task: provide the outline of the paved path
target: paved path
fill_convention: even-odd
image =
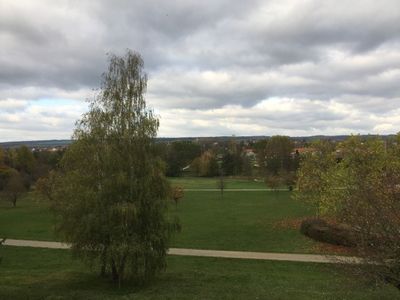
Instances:
[[[334,256],[306,254],[273,253],[261,252],[234,251],[211,250],[176,248],[170,248],[168,254],[171,255],[192,256],[226,258],[247,259],[264,260],[287,261],[302,262],[325,263],[346,263],[357,264],[361,263],[361,259],[354,257]],[[64,249],[70,249],[69,245],[64,244],[57,242],[36,241],[28,240],[23,240],[7,239],[4,244],[8,246],[34,247],[39,248]]]
[[[263,189],[249,188],[245,188],[243,189],[224,189],[224,192],[242,192],[244,191],[249,192],[268,191],[288,191],[288,189]],[[184,191],[206,192],[218,192],[222,191],[220,189],[212,188],[194,189],[186,189],[185,187]]]

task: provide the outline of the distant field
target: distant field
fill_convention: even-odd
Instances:
[[[286,220],[297,220],[312,214],[312,209],[306,205],[292,200],[289,192],[261,192],[225,192],[222,199],[219,192],[187,192],[177,208],[171,204],[171,213],[178,214],[182,225],[182,232],[177,234],[173,239],[171,246],[193,248],[235,250],[290,252],[313,252],[315,243],[300,234],[298,230],[290,226],[279,225]],[[13,208],[7,203],[1,202],[0,211],[0,236],[19,239],[52,240],[56,239],[53,231],[54,221],[46,201],[39,201],[31,194],[17,203],[17,207]]]
[[[172,185],[180,185],[187,189],[213,189],[217,188],[217,182],[220,178],[214,178],[192,177],[170,177],[169,179]],[[227,189],[266,189],[267,187],[264,182],[260,179],[256,181],[257,180],[251,179],[242,179],[230,178],[228,177],[224,179]]]
[[[1,247],[0,251],[3,261],[0,267],[0,299],[124,299],[259,299],[333,300],[340,299],[365,300],[373,299],[388,300],[399,299],[399,293],[397,289],[388,285],[380,285],[345,275],[338,269],[331,265],[304,263],[257,261],[234,259],[200,258],[168,256],[168,269],[159,278],[148,287],[140,289],[128,284],[118,289],[86,268],[78,261],[72,260],[69,252],[65,250],[56,250],[10,247]]]

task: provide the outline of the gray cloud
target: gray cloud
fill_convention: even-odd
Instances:
[[[349,1],[296,1],[292,0],[270,1],[253,0],[249,1],[151,1],[58,1],[2,1],[0,5],[0,101],[0,113],[5,114],[1,127],[24,126],[18,119],[18,112],[23,115],[25,104],[40,99],[84,99],[91,96],[90,90],[99,86],[101,73],[106,69],[106,52],[122,54],[126,48],[137,50],[143,55],[149,76],[148,99],[162,117],[161,133],[165,135],[201,135],[214,129],[216,134],[240,133],[245,134],[277,132],[296,134],[391,131],[398,131],[396,114],[400,98],[400,3],[396,0],[385,0],[378,2],[370,0]],[[57,132],[71,132],[73,125],[72,115],[50,109],[36,116],[49,119],[58,119]],[[178,114],[186,123],[183,129],[179,120],[169,120],[175,116],[171,112],[182,111]],[[52,122],[45,126],[34,127],[39,137],[39,129],[51,131]],[[280,110],[282,103],[288,105],[287,98],[291,100],[291,110]],[[185,118],[185,114],[198,115],[196,123]],[[260,104],[271,107],[271,111],[260,108]],[[234,111],[240,111],[236,117],[230,118]]]

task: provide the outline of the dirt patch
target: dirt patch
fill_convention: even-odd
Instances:
[[[354,249],[353,249],[349,247],[334,245],[329,244],[325,243],[317,243],[317,244],[313,246],[313,252],[330,255],[354,255]]]
[[[273,228],[276,229],[292,229],[297,230],[300,228],[302,221],[306,218],[288,218],[286,219],[282,219],[277,221],[273,223]]]

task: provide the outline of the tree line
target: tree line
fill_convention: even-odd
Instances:
[[[295,151],[294,143],[288,136],[273,136],[273,137],[255,142],[250,141],[246,143],[242,141],[238,143],[234,140],[228,141],[216,142],[211,139],[204,141],[193,142],[189,141],[177,141],[170,143],[161,143],[158,145],[160,155],[164,160],[166,164],[166,175],[172,177],[177,177],[186,175],[204,177],[213,177],[218,176],[222,173],[226,176],[238,176],[250,178],[258,177],[265,178],[268,184],[273,185],[294,185],[296,172],[299,166],[300,158],[300,154]]]
[[[300,155],[294,151],[294,144],[288,136],[274,136],[268,139],[248,143],[242,142],[238,143],[233,140],[224,142],[217,142],[210,140],[197,142],[187,141],[175,141],[171,143],[162,142],[154,143],[154,152],[165,164],[164,172],[167,177],[175,177],[187,175],[203,177],[230,176],[240,176],[250,178],[259,177],[264,178],[268,186],[275,187],[282,185],[290,186],[294,184],[296,171],[299,165]],[[15,206],[18,198],[41,178],[45,178],[51,170],[57,170],[66,149],[33,151],[25,146],[21,146],[17,148],[4,149],[0,148],[0,197],[10,202]],[[122,149],[113,149],[117,154]],[[42,188],[40,179],[38,187]]]
[[[39,178],[47,176],[50,171],[56,168],[58,163],[62,157],[65,150],[61,149],[54,151],[33,151],[25,146],[19,146],[21,147],[6,149],[0,148],[0,198],[11,202],[13,206],[17,206],[17,200],[24,192],[28,191],[31,187]]]

